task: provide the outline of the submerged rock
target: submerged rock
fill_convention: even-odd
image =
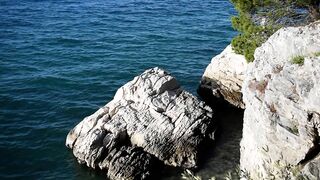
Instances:
[[[163,161],[166,165],[183,167],[188,168],[196,167],[197,163],[199,146],[208,138],[211,137],[214,129],[212,118],[212,109],[186,91],[182,90],[176,79],[171,76],[165,71],[158,68],[154,68],[144,72],[120,88],[115,95],[114,99],[96,112],[82,121],[73,129],[69,133],[66,140],[66,146],[72,150],[74,155],[80,163],[85,164],[92,168],[99,168],[107,171],[108,176],[112,179],[145,179],[150,177],[153,165],[155,160]]]
[[[243,81],[245,77],[245,73],[247,68],[247,63],[245,57],[242,55],[236,54],[232,49],[230,44],[222,53],[214,57],[211,62],[206,69],[203,75],[199,89],[199,94],[204,98],[202,99],[208,100],[208,98],[221,99],[228,101],[231,104],[237,107],[244,109],[245,106],[242,100],[242,94],[241,90]]]
[[[283,28],[270,37],[269,40],[256,50],[255,55],[255,61],[249,65],[247,74],[243,86],[243,95],[246,106],[244,118],[243,138],[241,142],[241,152],[240,165],[242,170],[253,179],[294,179],[298,178],[313,179],[319,179],[320,175],[320,84],[320,59],[319,55],[320,49],[320,21],[304,27]],[[295,64],[291,61],[298,56],[304,60],[304,64]]]

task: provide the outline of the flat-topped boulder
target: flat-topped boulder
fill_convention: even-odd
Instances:
[[[66,146],[72,150],[74,155],[81,164],[86,164],[88,167],[101,169],[107,172],[108,177],[112,179],[147,179],[152,173],[153,162],[160,160],[165,164],[171,166],[189,168],[196,167],[201,144],[212,137],[214,129],[214,122],[212,119],[212,109],[206,105],[191,94],[183,90],[175,78],[165,71],[158,68],[154,68],[146,71],[123,86],[116,92],[114,99],[90,116],[86,117],[75,127],[69,133],[66,140]]]

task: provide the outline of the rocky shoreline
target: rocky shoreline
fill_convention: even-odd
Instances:
[[[320,65],[320,22],[318,21],[306,26],[282,28],[273,35],[259,48],[255,52],[255,62],[241,66],[244,61],[242,55],[235,55],[228,47],[222,53],[214,58],[204,74],[200,86],[200,91],[205,92],[203,99],[221,99],[231,104],[245,109],[242,141],[241,139],[240,167],[242,172],[241,176],[246,179],[320,179],[320,143],[319,139],[320,89],[319,83]],[[297,65],[293,60],[298,57],[304,60]],[[232,63],[239,59],[240,62]],[[230,62],[230,57],[234,58]]]
[[[320,150],[319,137],[320,91],[320,22],[316,22],[307,26],[283,28],[270,37],[269,40],[255,51],[255,61],[248,68],[242,89],[244,100],[246,107],[244,117],[243,137],[241,143],[241,157],[240,164],[242,169],[250,174],[250,177],[254,179],[265,179],[271,177],[278,179],[292,179],[296,178],[311,179],[318,179],[320,176],[319,156]],[[302,63],[297,64],[292,60],[297,57],[303,59]]]
[[[306,26],[283,28],[270,37],[268,41],[255,51],[255,61],[248,64],[242,55],[235,54],[229,45],[221,54],[213,58],[204,73],[198,91],[201,97],[208,103],[226,102],[238,108],[244,109],[243,132],[240,151],[240,159],[241,177],[245,179],[316,179],[320,177],[320,82],[320,21]],[[153,167],[160,163],[169,166],[187,168],[197,168],[199,159],[199,153],[203,144],[215,139],[215,131],[219,128],[215,114],[216,106],[212,105],[213,111],[209,106],[181,88],[177,80],[167,72],[158,68],[153,68],[136,77],[118,90],[113,100],[92,115],[87,117],[68,133],[66,146],[72,150],[79,163],[84,164],[91,168],[104,170],[110,179],[149,179],[156,173]],[[302,63],[297,64],[292,60],[297,57],[304,59]]]
[[[149,178],[153,175],[154,167],[154,162],[160,161],[169,166],[188,168],[196,168],[199,154],[199,150],[204,142],[214,138],[215,124],[214,115],[210,107],[206,105],[195,97],[181,88],[176,79],[164,70],[158,68],[154,68],[146,71],[123,86],[118,90],[113,100],[93,114],[82,121],[73,129],[69,132],[66,142],[66,146],[72,150],[79,163],[84,164],[92,168],[98,168],[106,171],[109,179],[145,179]]]

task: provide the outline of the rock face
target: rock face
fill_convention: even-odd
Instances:
[[[245,77],[245,72],[247,68],[247,63],[244,56],[236,54],[232,49],[230,44],[222,53],[213,58],[211,62],[206,69],[201,81],[199,89],[199,94],[205,99],[211,96],[217,99],[223,99],[227,101],[231,104],[235,106],[240,108],[244,108],[245,106],[242,100],[242,95],[241,90],[243,81]],[[201,93],[206,92],[208,93]]]
[[[320,64],[320,21],[307,26],[291,28],[283,28],[270,37],[270,39],[255,51],[255,61],[249,65],[246,78],[243,84],[243,94],[246,107],[244,118],[243,138],[241,142],[241,156],[240,165],[242,170],[253,179],[297,179],[301,178],[310,179],[320,179],[320,134]],[[298,55],[304,57],[304,65],[292,64],[292,59]]]
[[[197,166],[198,150],[204,140],[211,137],[214,129],[212,118],[212,110],[202,102],[198,101],[196,97],[187,92],[182,90],[176,79],[171,76],[165,71],[158,68],[153,68],[136,77],[118,90],[113,100],[93,114],[87,117],[82,121],[73,129],[69,133],[66,140],[66,146],[72,150],[74,155],[80,163],[85,164],[89,167],[94,168],[99,168],[106,171],[108,176],[112,179],[145,179],[151,176],[154,162],[159,160],[170,166],[178,166],[188,168]]]

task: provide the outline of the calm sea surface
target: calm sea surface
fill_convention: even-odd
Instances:
[[[102,176],[79,165],[64,144],[67,132],[86,116],[92,113],[112,99],[117,89],[125,83],[148,68],[158,66],[164,68],[176,76],[184,88],[195,94],[200,78],[211,58],[225,48],[235,34],[230,25],[230,16],[235,13],[233,7],[228,0],[159,1],[137,0],[118,0],[102,1],[92,0],[79,2],[66,0],[57,1],[49,0],[30,1],[12,0],[0,0],[0,178],[29,179],[98,179]]]

